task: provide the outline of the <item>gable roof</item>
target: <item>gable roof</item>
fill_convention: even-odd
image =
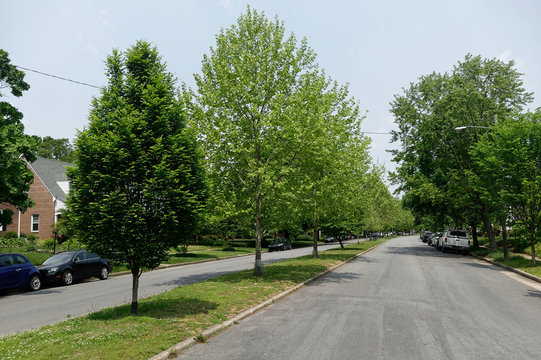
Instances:
[[[28,164],[38,176],[54,197],[66,203],[67,193],[65,193],[59,185],[58,182],[67,182],[68,180],[66,173],[66,167],[75,167],[75,164],[41,157],[38,156],[34,162]]]

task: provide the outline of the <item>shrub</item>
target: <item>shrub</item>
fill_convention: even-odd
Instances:
[[[18,236],[16,232],[12,231],[6,231],[4,235],[4,238],[7,239],[14,239],[18,238]]]
[[[49,239],[45,239],[42,244],[43,247],[49,250],[52,250],[54,248],[55,240],[51,238],[47,238]]]

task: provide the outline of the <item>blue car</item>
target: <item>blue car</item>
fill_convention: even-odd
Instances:
[[[24,255],[16,253],[2,253],[0,256],[0,291],[4,291],[16,288],[28,288],[33,291],[36,291],[40,289],[42,283],[39,271]]]

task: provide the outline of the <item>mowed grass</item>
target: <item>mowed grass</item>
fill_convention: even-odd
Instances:
[[[317,260],[308,256],[264,266],[264,276],[259,278],[254,276],[252,270],[231,274],[183,287],[155,296],[139,300],[139,316],[130,316],[130,306],[126,305],[102,310],[80,318],[71,319],[58,324],[5,337],[0,339],[0,352],[2,359],[147,359],[183,340],[198,335],[207,328],[220,323],[261,302],[314,276],[332,266],[384,241],[382,239],[348,246],[345,250],[335,249],[322,252]]]
[[[504,261],[504,257],[503,250],[499,250],[493,251],[488,248],[482,248],[471,252],[477,255],[491,259],[496,262],[521,270],[536,276],[541,277],[541,261],[537,260],[535,267],[531,261],[531,257],[526,257],[518,255],[509,254],[508,261]]]

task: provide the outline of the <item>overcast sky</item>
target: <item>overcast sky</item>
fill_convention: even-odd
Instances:
[[[368,132],[387,132],[396,128],[389,110],[393,96],[423,75],[433,72],[448,72],[469,53],[491,59],[514,60],[523,77],[525,89],[534,93],[535,100],[530,109],[541,107],[541,0],[458,0],[440,1],[418,0],[347,1],[289,0],[250,1],[232,0],[74,1],[0,0],[1,26],[0,47],[8,52],[13,64],[98,86],[105,86],[104,61],[114,48],[124,50],[139,40],[147,40],[155,44],[171,72],[181,81],[193,86],[193,73],[200,73],[202,56],[215,44],[215,35],[223,28],[231,26],[246,9],[247,4],[271,18],[277,17],[283,21],[287,32],[293,32],[298,39],[305,38],[318,55],[317,61],[327,74],[342,84],[349,83],[352,94],[367,113],[362,128]],[[91,98],[100,94],[98,89],[27,72],[25,79],[32,87],[17,100],[4,92],[4,99],[17,106],[24,115],[25,133],[35,135],[74,139],[76,132],[86,127]],[[388,135],[371,135],[373,140],[371,153],[374,159],[391,171],[395,166],[386,150],[393,146]]]

